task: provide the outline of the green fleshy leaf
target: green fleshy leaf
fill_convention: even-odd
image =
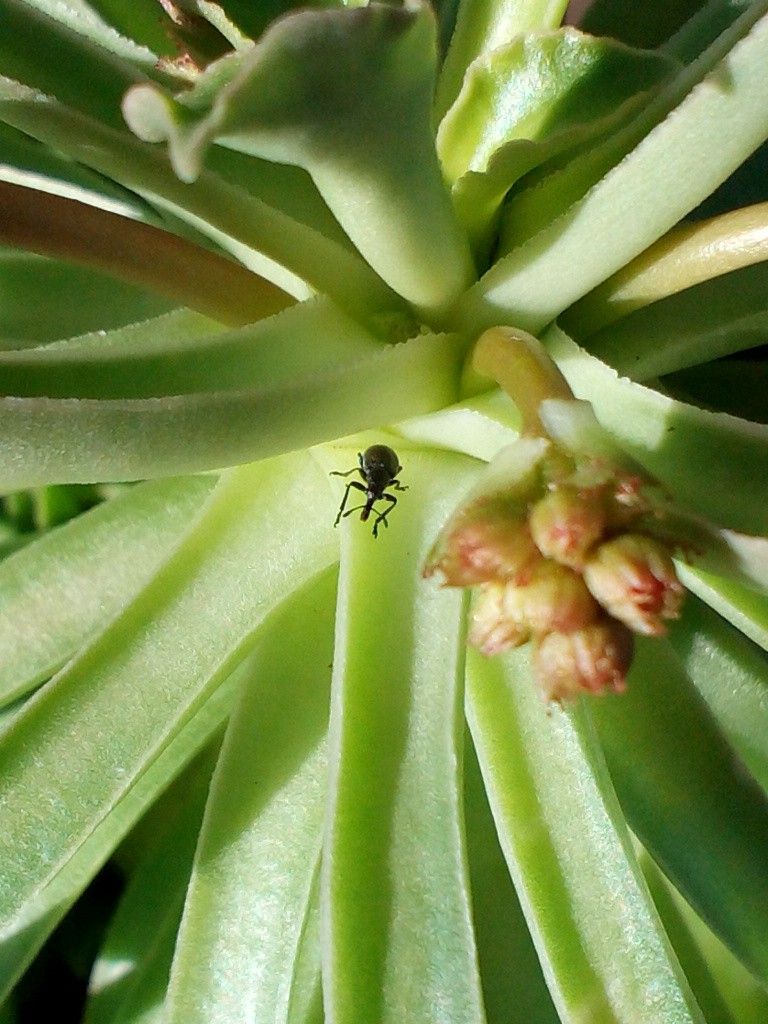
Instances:
[[[2,768],[2,873],[0,877],[0,933],[12,948],[46,918],[68,876],[69,865],[83,853],[101,828],[112,834],[109,817],[149,770],[173,739],[240,661],[264,618],[291,591],[329,566],[338,554],[330,523],[334,505],[324,479],[308,455],[290,456],[235,471],[224,477],[182,543],[136,599],[26,707],[5,733],[0,753]],[[77,729],[78,743],[72,744],[72,730]]]
[[[768,993],[748,972],[730,951],[714,934],[667,880],[646,852],[642,851],[639,859],[654,900],[686,974],[705,1013],[707,1021],[725,1024],[763,1024],[768,1014]]]
[[[333,638],[336,577],[335,571],[280,609],[270,623],[271,644],[262,644],[251,664],[251,678],[230,721],[214,777],[187,896],[171,974],[165,1020],[169,1023],[200,1024],[250,1021],[256,1024],[287,1022],[293,970],[307,912],[321,843],[326,794],[327,757],[326,744]],[[301,640],[286,650],[285,636]]]
[[[612,40],[591,38],[569,27],[556,33],[525,35],[475,61],[468,70],[461,93],[441,123],[438,138],[438,149],[458,214],[474,242],[485,251],[504,196],[518,179],[547,159],[588,141],[623,123],[638,106],[647,101],[647,93],[675,70],[676,63],[663,55],[648,51],[632,50]]]
[[[116,55],[140,68],[150,75],[157,73],[157,55],[172,52],[171,40],[168,31],[172,23],[156,0],[134,0],[129,4],[124,4],[119,0],[23,0],[24,6],[33,8],[48,19],[54,19],[58,24],[54,29],[43,21],[44,31],[51,32],[53,39],[59,34],[76,38],[69,44],[74,47],[83,42]],[[173,74],[174,68],[165,68],[165,74]]]
[[[747,534],[768,534],[768,428],[723,414],[708,412],[675,400],[619,376],[606,364],[584,352],[555,326],[546,335],[547,346],[577,397],[590,401],[598,419],[609,434],[649,472],[660,481],[680,504],[718,523]]]
[[[768,51],[768,2],[759,0],[695,62],[679,74],[637,118],[606,142],[546,179],[538,189],[521,193],[513,203],[518,213],[515,248],[483,277],[464,299],[464,316],[477,328],[510,322],[535,334],[565,308],[650,245],[721,183],[768,136],[768,81],[763,73]],[[674,107],[674,115],[662,120]]]
[[[705,3],[664,42],[660,49],[686,62],[693,61],[748,8],[752,0],[711,0]]]
[[[388,1024],[407,1020],[482,1023],[483,1013],[470,913],[461,812],[461,722],[462,596],[455,591],[440,590],[420,579],[419,569],[438,528],[455,501],[456,487],[467,481],[473,465],[456,457],[409,453],[400,480],[410,488],[390,517],[389,528],[374,541],[367,525],[349,519],[343,529],[337,634],[330,725],[331,799],[323,866],[324,944],[323,982],[326,1016],[339,1024]],[[346,470],[355,453],[337,452],[337,468]]]
[[[438,412],[400,422],[395,428],[397,433],[415,445],[448,449],[489,463],[500,450],[516,441],[520,433],[520,416],[508,396],[498,391],[483,394]]]
[[[471,740],[468,736],[465,742],[465,802],[466,828],[473,911],[487,1024],[509,1024],[511,1019],[531,1024],[559,1024],[559,1019],[546,985],[533,943],[498,840],[484,785]],[[509,1018],[512,1006],[516,1009],[514,1018]]]
[[[354,0],[261,0],[257,5],[248,0],[222,0],[222,4],[200,4],[200,6],[221,6],[227,14],[250,39],[257,39],[274,20],[299,8],[319,8],[339,6],[359,6]]]
[[[0,0],[0,66],[3,74],[56,97],[60,101],[116,127],[124,128],[120,114],[121,98],[130,86],[148,80],[137,64],[149,70],[157,59],[150,51],[138,48],[109,30],[103,31],[97,19],[75,14],[64,5],[38,0]],[[129,62],[131,57],[139,60],[135,63]]]
[[[435,111],[438,118],[444,116],[459,94],[467,72],[475,60],[481,59],[519,34],[540,30],[554,30],[559,26],[567,6],[567,0],[459,0],[455,28],[438,83]]]
[[[768,203],[760,203],[702,221],[682,224],[673,230],[572,307],[560,319],[561,326],[580,341],[622,318],[648,305],[722,275],[768,260]]]
[[[552,997],[563,1024],[588,1020],[597,1024],[642,1020],[644,1024],[703,1021],[670,948],[643,881],[596,739],[583,708],[546,707],[535,691],[526,647],[491,660],[468,650],[467,715],[504,854],[534,939]]]
[[[118,337],[91,338],[85,345],[77,341],[16,353],[0,353],[0,394],[57,398],[130,399],[233,390],[256,387],[266,390],[325,371],[330,367],[375,353],[381,346],[364,329],[334,308],[327,300],[317,299],[298,304],[285,311],[234,332],[167,336],[164,331],[164,318],[117,333]],[[124,344],[129,334],[129,348]]]
[[[240,188],[228,184],[213,173],[205,171],[193,185],[181,182],[175,175],[165,154],[132,136],[110,128],[12,80],[0,77],[0,119],[135,191],[209,237],[253,271],[274,282],[293,295],[304,298],[311,293],[307,283],[359,316],[370,318],[384,310],[391,313],[401,302],[357,255],[308,226],[297,221]]]
[[[584,30],[593,34],[614,37],[634,46],[654,48],[663,43],[683,26],[687,21],[698,13],[702,6],[702,0],[667,0],[662,4],[638,4],[630,0],[593,0],[581,21]]]
[[[582,146],[576,157],[568,162],[568,156],[554,159],[531,176],[528,188],[512,198],[506,207],[500,247],[502,252],[518,247],[544,227],[551,224],[567,212],[568,208],[582,198],[597,181],[641,143],[644,137],[663,121],[707,75],[716,72],[730,51],[753,26],[765,9],[750,4],[722,36],[717,37],[693,64],[667,79],[656,91],[655,97],[601,142],[591,147]],[[752,150],[748,150],[739,157],[739,164]],[[764,140],[762,135],[755,145]]]
[[[69,860],[46,891],[35,910],[34,920],[0,939],[0,998],[4,997],[15,983],[48,937],[120,842],[168,785],[216,734],[231,711],[242,676],[236,671],[221,684],[196,713],[176,731],[170,741],[152,764],[129,789]],[[73,793],[78,784],[72,783]]]
[[[621,803],[631,827],[674,883],[719,936],[764,983],[768,978],[768,862],[763,854],[768,842],[768,800],[734,757],[670,646],[660,640],[639,640],[626,694],[605,696],[589,705]],[[712,680],[711,687],[723,682]]]
[[[294,968],[288,1009],[287,1024],[323,1024],[324,1019],[322,995],[321,964],[321,930],[318,870],[315,877]]]
[[[768,362],[744,359],[726,359],[689,368],[664,378],[662,384],[674,397],[736,416],[740,416],[763,424],[768,423],[768,407],[765,396],[768,392]]]
[[[77,164],[54,153],[7,125],[0,123],[0,180],[37,189],[88,203],[109,211],[148,222],[155,222],[159,219],[146,204],[108,180]]]
[[[760,345],[768,336],[768,260],[715,278],[644,307],[590,336],[584,344],[588,351],[632,379],[642,381]]]
[[[683,583],[706,603],[735,626],[741,632],[768,652],[768,598],[741,584],[685,565],[678,565],[678,572]]]
[[[0,602],[4,611],[0,621],[0,703],[10,702],[53,674],[96,632],[103,627],[155,572],[213,488],[215,477],[197,477],[140,484],[123,496],[100,505],[21,550],[0,564]]]
[[[691,597],[686,603],[681,620],[672,626],[670,638],[688,674],[735,751],[768,794],[768,657],[739,631],[728,624],[702,601]]]
[[[207,754],[182,777],[184,789],[176,794],[176,806],[164,808],[167,816],[155,826],[159,827],[130,878],[116,910],[90,975],[88,999],[83,1024],[146,1024],[159,1018],[162,1012],[176,936],[215,759],[219,746],[215,744],[213,750]]]
[[[295,450],[353,432],[444,407],[457,397],[462,339],[448,335],[426,335],[295,382],[278,383],[274,388],[129,400],[0,398],[0,453],[4,467],[0,475],[0,488],[12,489],[52,482],[85,482],[135,479],[213,469]]]
[[[456,222],[442,182],[429,123],[435,59],[434,25],[428,10],[415,0],[398,9],[377,3],[352,11],[301,12],[274,24],[254,49],[213,66],[192,91],[175,100],[150,86],[131,89],[124,102],[125,118],[138,136],[153,143],[168,139],[174,168],[185,182],[197,178],[207,144],[217,137],[237,149],[280,162],[306,167],[331,210],[363,256],[388,284],[417,307],[440,316],[474,277],[468,247]],[[328,66],[335,67],[334,78],[328,78]]]
[[[91,270],[29,253],[0,248],[0,349],[33,346],[60,338],[98,329],[108,330],[164,313],[169,309],[170,301]]]
[[[227,183],[280,210],[296,221],[309,227],[355,255],[356,250],[336,220],[314,184],[309,174],[303,168],[286,164],[278,164],[214,144],[207,152],[206,166]]]

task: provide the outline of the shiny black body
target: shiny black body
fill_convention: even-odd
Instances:
[[[338,525],[340,519],[361,510],[360,521],[367,521],[377,500],[385,500],[390,503],[384,512],[376,512],[376,518],[373,525],[373,536],[377,538],[379,525],[388,526],[387,516],[397,503],[397,498],[386,490],[390,487],[398,491],[405,491],[407,487],[402,486],[397,478],[398,473],[402,470],[397,455],[393,449],[384,445],[372,445],[358,455],[359,465],[346,472],[334,472],[330,474],[345,477],[358,472],[365,484],[353,481],[347,484],[343,498],[334,526]],[[365,503],[344,511],[351,489],[359,490],[366,495]]]

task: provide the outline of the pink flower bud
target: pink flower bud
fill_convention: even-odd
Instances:
[[[498,583],[490,583],[482,586],[473,608],[471,624],[468,641],[488,657],[525,643],[530,637],[530,631],[522,621],[505,613],[505,594],[510,584]]]
[[[620,692],[626,688],[626,675],[632,660],[633,636],[627,628],[615,620],[604,619],[571,633],[551,632],[536,641],[534,651],[534,669],[537,686],[545,700],[563,701],[585,692],[596,694],[609,691]]]
[[[596,619],[599,613],[599,606],[590,593],[582,578],[574,571],[557,563],[544,560],[535,568],[529,583],[521,586],[508,585],[505,590],[505,611],[510,617],[515,616],[525,623],[532,633],[545,633],[553,630],[568,632],[581,628]]]
[[[581,568],[589,551],[602,536],[606,525],[606,511],[601,493],[596,490],[581,490],[571,486],[559,486],[547,494],[533,506],[529,519],[532,536],[539,549],[544,555],[573,568]]]
[[[426,577],[439,570],[443,574],[445,586],[473,586],[480,583],[507,580],[525,580],[542,557],[533,541],[523,515],[504,507],[483,505],[458,516],[447,536],[441,537],[437,554],[431,556],[424,571]]]
[[[571,570],[554,562],[541,560],[527,584],[517,585],[511,582],[487,584],[475,606],[469,641],[488,655],[525,642],[531,635],[555,630],[566,632],[580,629],[596,619],[601,610],[579,575]]]
[[[584,576],[588,588],[610,615],[622,621],[634,631],[646,635],[663,635],[667,630],[662,620],[678,618],[684,591],[678,579],[670,553],[658,540],[639,534],[624,534],[601,545],[585,565]]]

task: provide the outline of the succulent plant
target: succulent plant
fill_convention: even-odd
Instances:
[[[768,137],[768,1],[596,0],[579,28],[562,27],[566,0],[311,1],[305,9],[289,0],[0,0],[0,545],[0,1020],[31,1021],[44,1000],[87,1024],[402,1024],[763,1024],[768,1018],[768,363],[768,213],[762,145]],[[339,508],[348,483],[366,506],[396,487],[370,526]],[[65,1003],[72,976],[89,979],[79,1008]]]

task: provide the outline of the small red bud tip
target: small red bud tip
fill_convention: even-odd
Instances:
[[[684,591],[678,579],[670,553],[658,540],[639,534],[625,534],[601,545],[587,563],[584,570],[584,578],[590,591],[606,610],[637,633],[654,636],[662,635],[667,631],[663,620],[678,618]]]
[[[538,639],[534,648],[534,671],[538,689],[546,701],[561,701],[571,699],[583,693],[598,694],[608,692],[622,692],[626,687],[626,675],[632,660],[633,636],[629,629],[614,620],[605,619],[571,633],[552,632]]]
[[[439,570],[444,576],[444,585],[461,587],[502,580],[525,580],[542,556],[534,543],[524,519],[515,517],[510,513],[480,510],[461,516],[445,538],[439,541],[439,554],[428,562],[424,574],[428,576]]]
[[[572,568],[581,569],[589,551],[602,537],[606,526],[606,510],[601,494],[596,490],[580,490],[571,486],[559,486],[540,499],[532,508],[529,519],[532,536],[542,554]]]

